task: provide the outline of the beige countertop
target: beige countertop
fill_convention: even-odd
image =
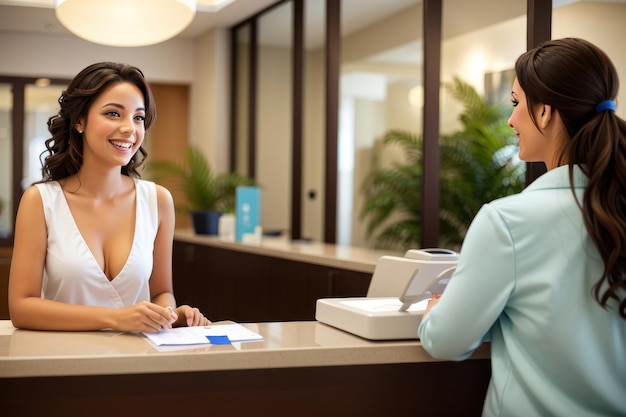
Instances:
[[[263,342],[246,342],[229,345],[204,345],[193,347],[159,349],[140,334],[109,331],[81,332],[66,332],[34,331],[15,329],[9,320],[0,320],[0,378],[56,376],[135,374],[204,371],[358,365],[430,362],[434,361],[416,340],[403,341],[375,342],[364,339],[315,321],[306,322],[240,323],[245,327],[263,336]],[[486,343],[474,354],[472,358],[489,358],[489,348]]]
[[[190,229],[179,229],[175,231],[174,239],[178,241],[199,244],[238,251],[327,266],[368,273],[373,273],[376,263],[380,257],[384,255],[403,256],[403,253],[390,251],[375,250],[366,248],[336,245],[312,241],[308,242],[293,242],[286,236],[274,237],[264,237],[260,243],[243,243],[224,240],[216,236],[197,235]]]

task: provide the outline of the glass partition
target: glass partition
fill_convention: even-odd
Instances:
[[[33,84],[19,80],[12,83],[0,83],[0,239],[10,238],[13,233],[13,216],[21,194],[32,183],[41,179],[41,170],[40,155],[45,149],[45,141],[49,136],[47,125],[48,118],[57,113],[59,108],[58,100],[64,85],[51,85],[49,79],[38,79]],[[23,92],[23,108],[14,109],[13,104],[15,100],[14,92],[17,88],[19,98]],[[23,130],[13,127],[13,114],[17,112],[18,120],[23,119]],[[15,170],[20,170],[21,166],[21,173],[18,178],[13,177]],[[22,158],[14,159],[19,150],[21,150]],[[22,103],[20,98],[17,102]]]
[[[506,124],[511,112],[510,93],[514,76],[514,63],[518,56],[526,50],[526,0],[509,0],[505,4],[499,0],[487,0],[479,2],[468,2],[461,0],[444,0],[443,6],[441,65],[440,120],[441,153],[440,206],[440,245],[458,250],[468,226],[482,204],[499,197],[521,191],[524,185],[525,164],[518,160],[514,133]],[[487,112],[471,112],[480,106],[491,108],[498,115],[486,117]],[[469,124],[481,127],[480,133]]]
[[[251,27],[250,23],[238,28],[235,39],[236,45],[235,44],[236,64],[234,70],[234,75],[236,78],[236,105],[234,117],[235,119],[234,127],[235,131],[235,146],[234,165],[233,169],[242,175],[247,176],[252,174],[248,171],[249,165],[248,157],[249,151],[249,146],[248,142],[249,134],[249,88],[250,66],[250,47]]]
[[[264,231],[288,231],[290,227],[292,128],[292,64],[293,44],[292,26],[293,2],[286,2],[265,13],[258,19],[257,81],[256,126],[256,180],[262,188],[262,223]]]
[[[325,56],[326,42],[324,34],[326,25],[325,21],[326,13],[325,0],[305,0],[304,5],[304,61],[303,68],[304,86],[303,90],[302,169],[302,220],[301,225],[302,237],[319,241],[323,241],[324,219],[324,207],[325,129]]]
[[[12,221],[12,214],[14,210],[13,193],[12,189],[13,167],[12,154],[13,156],[13,146],[12,142],[13,132],[11,116],[12,116],[12,105],[13,101],[11,84],[0,83],[0,238],[8,238],[12,233],[13,228]]]
[[[419,234],[423,222],[420,216],[421,168],[420,141],[424,123],[424,88],[423,2],[419,0],[392,0],[368,2],[347,0],[335,3],[324,0],[304,0],[304,27],[303,88],[293,91],[294,57],[299,58],[299,50],[293,46],[293,13],[301,8],[292,1],[279,2],[246,22],[235,36],[236,52],[234,76],[237,105],[234,109],[235,149],[233,169],[255,177],[263,189],[263,225],[265,229],[289,231],[292,211],[300,209],[294,203],[301,203],[301,237],[324,242],[336,227],[335,243],[356,246],[377,246],[375,234],[368,234],[369,221],[361,215],[372,197],[365,188],[368,176],[378,168],[411,165],[405,190],[395,195],[404,199],[398,210],[392,210],[381,226],[389,226],[410,212],[409,226],[418,225],[410,234]],[[477,201],[485,202],[521,187],[517,180],[526,168],[516,158],[516,149],[505,123],[510,111],[509,97],[512,70],[516,57],[527,49],[527,0],[484,0],[469,2],[462,0],[443,0],[439,114],[442,167],[441,174],[442,218],[446,218],[439,229],[443,245],[459,243],[474,214]],[[503,151],[493,153],[490,161],[512,172],[499,184],[464,190],[464,185],[454,187],[445,169],[450,160],[450,138],[465,131],[461,117],[466,108],[458,93],[448,87],[456,82],[457,88],[466,86],[479,96],[483,105],[498,107],[505,127],[496,132]],[[334,56],[326,64],[326,23],[337,23],[335,6],[340,7],[339,82],[339,92],[325,90],[335,85]],[[326,170],[327,160],[334,163],[335,149],[325,149],[327,141],[333,142],[334,117],[338,117],[337,192],[325,190],[325,179],[333,180],[334,170]],[[297,150],[300,122],[302,126],[302,166],[292,167],[292,149]],[[339,112],[328,114],[325,100],[330,97],[329,108],[333,108],[336,92],[339,96]],[[395,144],[383,144],[391,132],[399,133]],[[301,92],[303,100],[301,120],[298,106],[293,101]],[[571,29],[583,30],[583,24],[563,23]],[[450,188],[455,200],[442,198]],[[572,0],[554,0],[571,8]],[[406,245],[406,241],[390,239],[388,243]],[[595,2],[587,8],[604,7],[604,2]],[[589,11],[590,18],[599,22],[603,20]],[[301,172],[301,183],[292,183]],[[419,245],[419,235],[410,245]],[[555,13],[555,33],[559,16]],[[471,203],[466,200],[472,192]]]
[[[23,153],[23,177],[21,183],[23,191],[34,182],[41,180],[42,176],[41,167],[42,160],[40,158],[45,150],[45,142],[50,136],[47,126],[48,119],[59,112],[59,107],[58,100],[65,86],[61,85],[48,85],[47,81],[44,79],[37,84],[27,84],[25,88],[25,109]]]
[[[390,167],[399,162],[406,162],[407,155],[403,147],[383,145],[384,138],[390,132],[395,130],[417,135],[422,131],[422,73],[423,55],[422,2],[418,0],[389,0],[384,2],[384,8],[372,9],[373,13],[361,13],[363,6],[359,1],[343,0],[341,11],[341,25],[342,31],[341,52],[338,152],[337,234],[337,244],[366,247],[379,245],[375,241],[380,228],[368,237],[368,223],[360,217],[367,197],[364,188],[367,177],[375,168]],[[421,185],[418,181],[415,186],[418,193]],[[358,14],[362,19],[353,19]]]

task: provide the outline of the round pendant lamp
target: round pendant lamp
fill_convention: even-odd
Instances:
[[[56,16],[63,26],[80,38],[102,45],[125,47],[135,47],[156,44],[172,38],[181,32],[193,21],[196,11],[196,0],[55,0],[55,10]]]

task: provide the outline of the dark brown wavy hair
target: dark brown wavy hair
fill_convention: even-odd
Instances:
[[[42,154],[45,158],[42,165],[42,182],[60,180],[78,172],[83,162],[83,137],[79,135],[74,127],[81,118],[86,118],[90,107],[100,94],[112,85],[123,82],[132,83],[142,92],[146,109],[144,123],[147,132],[156,120],[156,111],[152,91],[141,70],[133,66],[121,63],[109,62],[101,62],[90,65],[77,74],[59,98],[60,109],[57,115],[50,117],[48,121],[48,129],[52,136],[45,141],[46,150]],[[140,177],[139,171],[147,156],[145,149],[140,146],[127,165],[121,168],[122,174],[133,177]]]
[[[582,202],[578,202],[581,208],[585,226],[604,262],[604,272],[592,289],[594,297],[603,308],[607,308],[609,300],[615,300],[619,305],[619,315],[626,320],[626,299],[623,294],[626,289],[626,121],[618,117],[613,110],[596,111],[596,106],[603,101],[616,99],[619,83],[617,72],[609,57],[599,48],[587,41],[575,38],[566,38],[546,42],[520,56],[516,62],[515,69],[518,81],[525,93],[531,120],[539,127],[531,111],[536,105],[547,104],[559,113],[569,137],[557,158],[559,165],[568,164],[570,179],[572,184],[574,166],[579,166],[588,178],[588,184],[584,192]]]

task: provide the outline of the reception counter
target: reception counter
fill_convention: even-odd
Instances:
[[[222,240],[214,236],[195,235],[192,230],[177,230],[174,237],[173,258],[173,278],[175,295],[179,304],[197,305],[211,320],[232,320],[240,322],[299,321],[315,320],[316,300],[320,298],[362,296],[366,295],[378,259],[385,255],[403,255],[396,252],[383,251],[315,242],[294,242],[286,237],[264,237],[259,244],[248,244]]]
[[[314,321],[241,324],[263,336],[264,341],[167,349],[158,348],[140,334],[109,331],[91,332],[45,332],[14,329],[9,321],[0,321],[0,412],[6,416],[55,415],[203,416],[207,415],[234,416],[249,415],[268,416],[341,416],[442,415],[479,415],[490,375],[489,346],[484,344],[469,360],[457,363],[436,361],[427,354],[417,340],[380,342],[372,342]]]
[[[176,241],[189,243],[243,253],[265,256],[274,258],[324,266],[372,274],[376,263],[381,256],[386,255],[403,256],[403,253],[395,251],[377,250],[366,248],[329,244],[313,241],[292,241],[287,236],[269,237],[263,237],[260,243],[243,243],[224,240],[214,236],[198,235],[189,229],[176,229],[174,238]]]

